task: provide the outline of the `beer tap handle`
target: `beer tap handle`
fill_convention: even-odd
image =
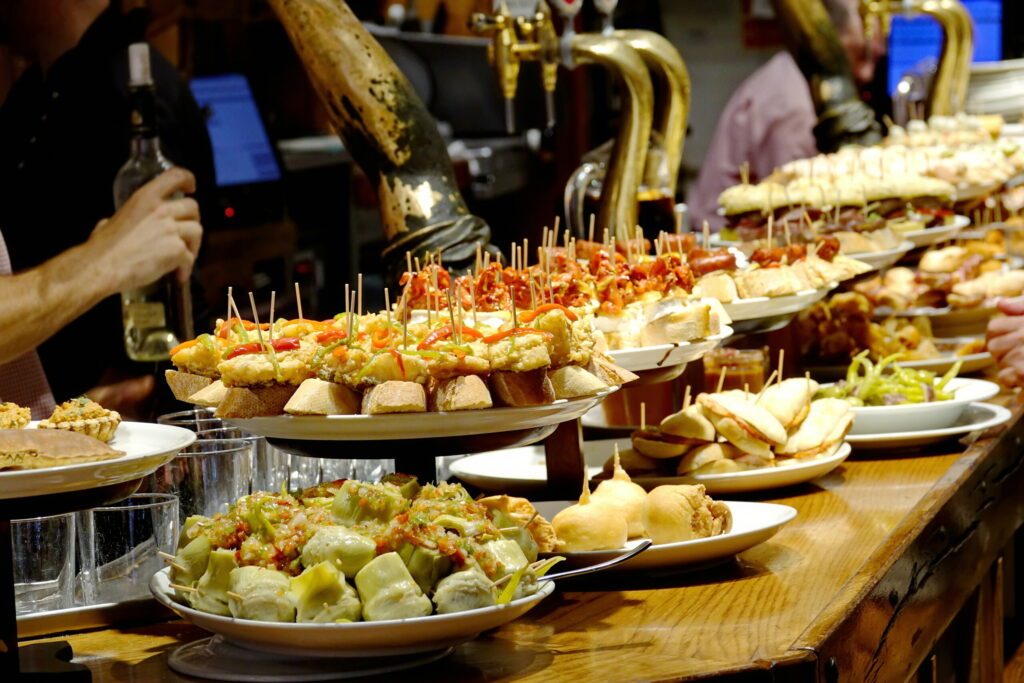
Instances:
[[[534,38],[538,47],[539,57],[541,65],[542,86],[545,94],[546,126],[548,130],[554,129],[556,121],[556,108],[555,95],[557,83],[558,68],[560,63],[560,49],[559,38],[553,24],[550,6],[543,0],[538,1],[534,19]]]
[[[574,24],[575,17],[582,8],[583,0],[550,0],[561,18],[563,23],[563,30],[560,41],[561,51],[561,60],[565,65],[572,67],[574,63],[571,46],[573,37],[576,35]]]
[[[513,18],[506,3],[502,2],[496,14],[492,16],[477,12],[471,17],[470,26],[478,34],[492,36],[492,41],[488,48],[488,56],[497,74],[505,106],[505,120],[507,132],[512,135],[515,131],[514,104],[517,90],[520,65],[520,58],[517,51],[518,41]]]
[[[598,12],[602,18],[602,34],[608,36],[612,35],[615,29],[614,26],[613,16],[619,0],[594,0],[594,4]]]

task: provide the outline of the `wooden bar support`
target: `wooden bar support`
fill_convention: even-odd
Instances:
[[[548,485],[543,497],[553,500],[576,500],[579,496],[585,469],[585,465],[582,447],[582,430],[581,423],[579,419],[560,424],[556,429],[544,442]]]

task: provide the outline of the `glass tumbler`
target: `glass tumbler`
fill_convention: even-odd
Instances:
[[[16,608],[18,614],[28,614],[70,608],[74,605],[75,525],[74,512],[60,515],[11,521],[12,558]]]

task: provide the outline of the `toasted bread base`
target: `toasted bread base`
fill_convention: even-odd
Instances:
[[[491,385],[496,396],[503,405],[516,407],[551,404],[555,399],[555,392],[545,368],[521,373],[500,371],[491,374]]]
[[[310,378],[304,381],[295,392],[284,407],[286,413],[294,415],[350,415],[359,413],[361,399],[360,395],[343,385],[314,378]]]
[[[175,398],[180,401],[185,402],[190,402],[190,397],[214,382],[211,378],[199,375],[169,369],[165,371],[165,378]]]
[[[296,391],[296,387],[288,385],[271,385],[273,386],[247,388],[233,387],[227,388],[223,399],[217,408],[216,416],[223,418],[246,419],[251,418],[281,415],[284,411],[285,406]]]

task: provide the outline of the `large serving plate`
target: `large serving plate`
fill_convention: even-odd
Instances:
[[[946,388],[954,393],[954,397],[949,400],[914,404],[853,407],[855,418],[850,434],[854,436],[944,429],[955,425],[968,406],[973,403],[987,400],[998,394],[1000,390],[997,384],[984,380],[958,377],[950,380]]]
[[[730,473],[659,477],[655,476],[633,476],[633,481],[647,489],[651,489],[661,485],[694,484],[703,484],[709,494],[715,495],[753,492],[775,489],[802,484],[823,476],[838,467],[850,454],[852,449],[849,444],[844,443],[831,454],[810,458],[789,458],[777,460],[778,466],[760,468]]]
[[[293,416],[287,415],[246,419],[224,419],[227,423],[254,434],[277,439],[331,441],[350,440],[354,441],[416,439],[467,436],[530,429],[558,424],[578,418],[619,388],[613,386],[593,396],[567,400],[562,399],[546,405],[522,407],[502,407],[468,411],[411,413],[384,415]]]
[[[954,239],[960,231],[970,225],[970,219],[965,216],[956,215],[950,223],[946,225],[903,233],[903,237],[907,240],[913,243],[914,247],[923,247]]]
[[[726,311],[734,323],[739,322],[788,315],[794,315],[808,308],[822,299],[838,285],[834,284],[820,289],[805,290],[791,295],[776,297],[761,297],[746,299],[740,299],[723,305]]]
[[[645,551],[616,567],[613,571],[628,571],[647,570],[668,571],[728,559],[768,540],[786,524],[796,517],[797,511],[789,506],[766,503],[727,501],[733,517],[732,529],[728,533],[713,537],[673,543],[652,545]],[[565,567],[587,566],[613,559],[622,553],[624,549],[594,551],[557,554],[566,558]],[[534,503],[540,514],[549,519],[575,501],[552,501]],[[628,542],[625,549],[633,548],[644,539],[635,539]]]
[[[873,252],[860,252],[847,254],[847,256],[862,262],[872,267],[873,270],[883,270],[896,264],[903,256],[914,248],[914,243],[906,239],[898,246],[892,249]]]
[[[633,481],[647,489],[668,484],[703,484],[709,494],[725,494],[768,490],[805,483],[826,474],[840,465],[850,454],[850,447],[844,443],[835,453],[817,458],[781,460],[779,466],[731,473],[687,476],[630,475]],[[504,493],[523,493],[543,487],[547,480],[544,446],[529,446],[468,456],[452,463],[451,472],[461,480],[487,492]],[[616,444],[621,451],[631,448],[631,440],[627,438],[586,441],[583,445],[584,460],[591,479],[600,479],[604,464],[612,455]]]
[[[940,356],[936,358],[917,360],[900,360],[898,364],[907,368],[931,371],[939,375],[946,373],[959,361],[961,365],[959,375],[961,376],[978,372],[991,366],[996,362],[989,351],[957,355],[955,349],[974,340],[974,337],[957,337],[952,338],[935,339],[934,342],[940,351]],[[804,366],[816,380],[823,381],[835,381],[845,378],[849,363],[842,364],[815,366]]]
[[[1004,407],[985,403],[979,403],[968,406],[954,425],[944,429],[909,431],[862,435],[848,435],[847,440],[856,451],[893,451],[901,449],[917,448],[941,442],[951,438],[996,427],[1006,423],[1012,418],[1012,413]]]
[[[904,318],[929,317],[933,333],[938,338],[966,337],[984,335],[989,320],[997,314],[997,309],[993,306],[982,306],[966,308],[938,307],[917,307],[897,311],[887,307],[875,307],[874,320],[884,320],[890,317]]]
[[[633,372],[674,367],[700,359],[707,353],[733,334],[733,328],[723,324],[720,333],[706,339],[689,342],[683,342],[609,351],[608,354],[620,367]]]
[[[250,649],[295,656],[336,657],[381,657],[413,654],[447,648],[473,639],[481,632],[501,626],[523,615],[554,591],[554,581],[544,581],[536,594],[502,605],[449,614],[387,621],[339,623],[275,623],[218,616],[196,610],[175,601],[170,584],[169,569],[165,568],[152,577],[150,590],[159,602],[195,626],[219,635],[233,644]]]
[[[183,428],[165,425],[125,421],[119,425],[110,446],[125,453],[123,456],[103,461],[82,463],[42,469],[7,471],[0,472],[0,499],[12,499],[82,490],[127,482],[146,476],[174,458],[179,452],[195,441],[196,433]],[[32,421],[27,429],[34,429],[38,423]]]

